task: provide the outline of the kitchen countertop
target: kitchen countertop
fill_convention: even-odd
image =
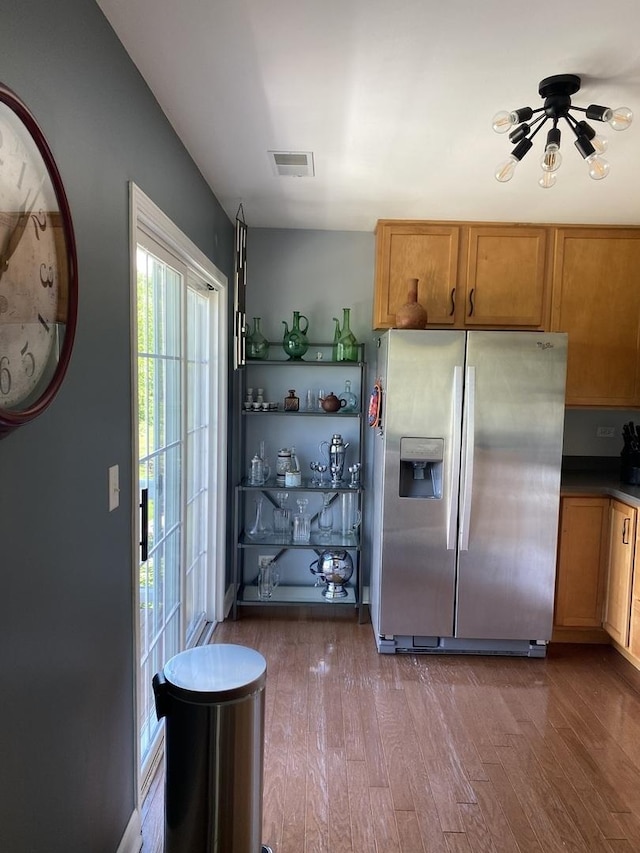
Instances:
[[[636,507],[640,507],[640,486],[636,486],[622,483],[620,479],[620,460],[614,457],[564,457],[563,462],[561,480],[561,496],[584,495],[601,495],[615,498]]]

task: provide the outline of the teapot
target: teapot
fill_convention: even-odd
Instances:
[[[336,548],[323,551],[317,560],[313,561],[309,567],[312,574],[316,575],[319,582],[326,585],[322,592],[322,596],[329,600],[347,597],[348,593],[345,586],[353,574],[353,561],[349,553],[345,549]]]
[[[336,412],[347,405],[347,401],[343,398],[339,398],[332,392],[331,392],[323,398],[319,398],[324,411],[329,412]]]

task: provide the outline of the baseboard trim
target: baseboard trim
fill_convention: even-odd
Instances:
[[[601,628],[588,628],[574,627],[554,626],[552,635],[551,642],[568,643],[611,644],[611,637]]]
[[[135,809],[130,818],[124,834],[118,847],[116,853],[140,853],[143,841],[142,837],[141,818],[138,809]]]
[[[612,644],[616,651],[628,662],[637,670],[640,670],[640,661],[638,658],[631,654],[631,652],[623,647],[618,643],[616,641],[612,641]]]

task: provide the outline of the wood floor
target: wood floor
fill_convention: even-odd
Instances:
[[[237,643],[258,649],[267,659],[263,841],[277,853],[564,853],[639,853],[640,843],[640,674],[608,647],[552,646],[546,660],[471,656],[378,656],[369,624],[359,625],[349,611],[300,609],[249,613],[216,629],[213,641]],[[144,853],[162,851],[163,780],[160,772],[143,807]]]

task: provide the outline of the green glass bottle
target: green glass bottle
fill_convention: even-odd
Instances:
[[[339,339],[337,343],[337,361],[358,362],[359,350],[358,343],[350,328],[350,308],[343,308],[343,321],[342,328]]]
[[[252,359],[258,359],[263,360],[268,357],[269,347],[269,343],[261,331],[261,317],[253,317],[253,331],[247,336],[246,343],[247,358]]]

